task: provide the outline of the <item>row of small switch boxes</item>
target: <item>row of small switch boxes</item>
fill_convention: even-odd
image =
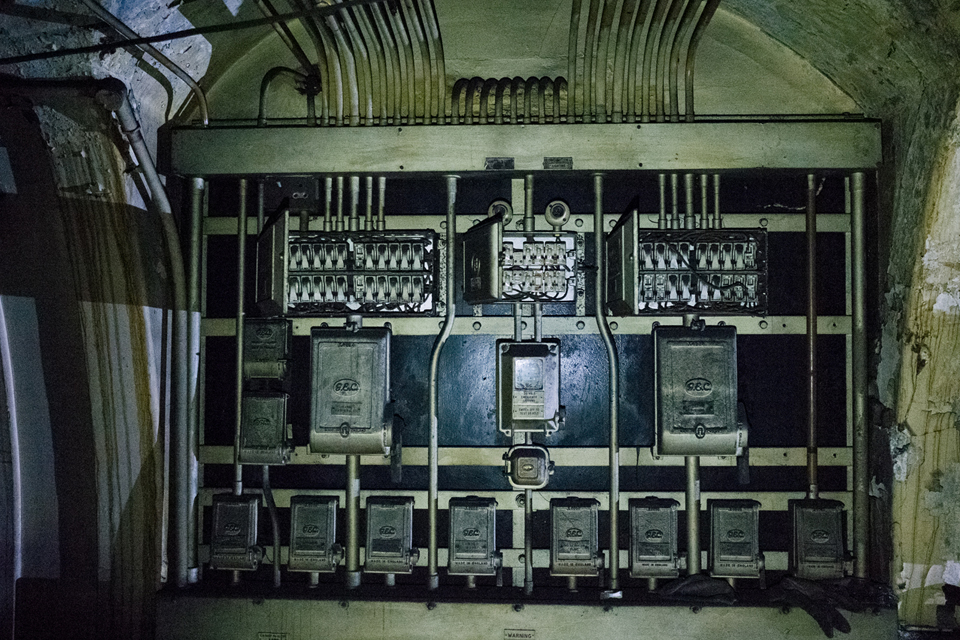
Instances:
[[[568,287],[568,279],[566,270],[511,270],[503,269],[502,288],[504,296],[512,296],[524,293],[555,293],[562,297],[566,294]]]
[[[312,242],[291,242],[289,246],[289,270],[294,271],[329,271],[333,270],[394,271],[424,271],[425,247],[423,243],[413,242],[409,243],[391,242],[378,243]]]
[[[339,302],[343,303],[357,301],[390,304],[420,304],[425,300],[423,276],[397,275],[382,276],[358,275],[328,276],[290,276],[289,281],[289,304]]]
[[[692,305],[697,304],[698,300],[703,302],[718,301],[731,302],[758,303],[758,286],[759,276],[755,274],[724,274],[684,273],[668,274],[658,273],[656,274],[642,274],[640,281],[640,299],[645,302],[687,302]]]
[[[709,242],[700,243],[680,242],[641,242],[640,247],[640,260],[637,267],[642,271],[687,270],[706,270],[739,271],[756,269],[758,246],[756,242],[733,242],[729,243]]]
[[[522,247],[516,245],[512,242],[507,241],[502,244],[502,264],[503,268],[522,267],[566,266],[568,262],[569,249],[564,242],[523,242]]]
[[[759,503],[751,500],[712,500],[707,503],[710,514],[710,574],[716,577],[764,578],[764,558],[759,549]],[[791,570],[802,577],[818,579],[843,577],[846,556],[842,542],[842,504],[830,500],[796,500],[791,503],[795,541],[791,553]],[[678,551],[677,501],[651,497],[629,501],[630,523],[630,576],[637,578],[677,578],[683,561]],[[579,498],[555,498],[550,501],[551,523],[550,571],[553,576],[584,577],[598,576],[603,568],[603,556],[599,551],[598,500]],[[450,500],[449,555],[448,571],[453,575],[498,575],[502,565],[495,538],[496,502],[493,498],[465,497]],[[414,499],[409,497],[372,497],[367,500],[366,573],[410,573],[420,557],[412,543]],[[342,548],[335,541],[338,499],[334,497],[296,496],[291,499],[291,532],[288,569],[292,571],[334,572],[342,557]],[[257,517],[261,497],[219,494],[214,497],[211,568],[229,570],[256,570],[262,554],[257,545]]]

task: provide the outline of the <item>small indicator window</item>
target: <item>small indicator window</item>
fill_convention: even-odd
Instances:
[[[514,388],[517,390],[543,390],[543,358],[517,358],[514,362]]]

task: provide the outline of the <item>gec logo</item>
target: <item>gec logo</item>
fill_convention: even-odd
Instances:
[[[710,380],[703,378],[694,378],[687,381],[684,385],[684,390],[686,394],[696,398],[702,398],[708,396],[712,393],[712,383]]]
[[[314,536],[318,535],[320,531],[320,527],[318,525],[310,523],[310,524],[304,524],[301,530],[303,535],[310,536]]]
[[[462,535],[467,538],[474,538],[479,537],[481,533],[478,528],[466,528],[462,530]]]
[[[584,534],[582,530],[578,528],[572,527],[566,530],[565,535],[568,538],[578,538],[576,539],[582,538]]]
[[[379,528],[379,535],[383,537],[392,537],[396,535],[397,531],[395,527],[389,525],[385,525]]]
[[[650,529],[645,532],[644,536],[647,541],[660,541],[663,539],[664,535],[663,531],[658,529]]]
[[[334,383],[333,388],[335,394],[344,397],[350,397],[358,395],[360,391],[360,385],[358,381],[348,378],[338,380]]]

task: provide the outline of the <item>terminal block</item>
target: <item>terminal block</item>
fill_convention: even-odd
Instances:
[[[419,559],[419,550],[412,546],[414,498],[410,497],[370,497],[366,505],[367,529],[365,564],[364,570],[368,573],[409,574]]]
[[[240,464],[273,465],[288,464],[293,448],[288,429],[286,417],[288,397],[286,393],[267,392],[265,393],[244,393],[241,402],[241,444],[239,454]]]
[[[302,572],[333,573],[343,558],[344,553],[341,545],[336,543],[336,520],[338,501],[337,497],[313,496],[293,496],[291,500],[291,527],[288,570]]]
[[[802,499],[789,501],[793,537],[789,557],[789,570],[798,577],[813,580],[838,579],[844,577],[849,561],[844,542],[844,522],[843,505],[840,501],[820,499]]]
[[[678,504],[677,500],[648,497],[643,499],[630,499],[629,504],[630,530],[629,564],[631,578],[678,578],[682,563],[678,550]]]
[[[758,578],[761,582],[761,587],[765,586],[765,559],[759,548],[759,513],[760,503],[753,500],[708,500],[708,509],[710,516],[710,567],[709,572],[712,577],[731,578]]]
[[[257,525],[260,500],[258,496],[252,495],[235,496],[228,494],[217,494],[213,496],[212,535],[210,550],[210,565],[211,569],[246,571],[254,571],[258,568],[263,555],[262,549],[257,546]]]
[[[599,552],[598,531],[598,515],[599,503],[596,499],[573,498],[555,498],[550,501],[551,524],[550,573],[554,576],[581,577],[599,577],[603,568],[603,555]]]
[[[502,564],[502,555],[496,548],[496,511],[497,503],[495,499],[470,496],[463,498],[452,498],[449,503],[449,551],[448,574],[453,575],[500,575]]]

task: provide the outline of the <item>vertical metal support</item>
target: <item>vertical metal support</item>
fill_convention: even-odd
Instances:
[[[534,340],[537,342],[542,342],[543,336],[543,322],[542,303],[537,302],[533,304],[534,318]]]
[[[359,222],[358,211],[360,195],[360,176],[350,176],[350,185],[351,199],[350,206],[349,229],[351,231],[359,231]]]
[[[815,174],[808,174],[807,181],[806,230],[807,250],[807,293],[806,334],[807,339],[808,416],[807,461],[808,479],[808,497],[815,500],[818,496],[817,425],[817,386],[818,382],[817,357],[817,319],[818,315],[816,286],[817,270],[816,260],[817,254],[816,194],[817,190]]]
[[[722,228],[722,220],[720,210],[720,174],[713,174],[714,194],[714,215],[712,224],[712,228]]]
[[[687,520],[687,574],[693,576],[701,572],[700,519],[700,461],[698,456],[686,456],[685,460],[686,480],[685,505]]]
[[[365,230],[369,231],[374,229],[373,214],[373,176],[366,176],[365,181],[366,202],[365,213]]]
[[[659,193],[660,199],[659,201],[660,205],[658,221],[658,229],[666,229],[669,227],[666,214],[666,174],[661,173],[659,176]]]
[[[438,380],[439,358],[444,345],[452,331],[455,318],[455,299],[456,231],[455,208],[458,176],[449,174],[446,178],[447,185],[446,244],[446,279],[445,304],[446,314],[442,328],[435,341],[431,355],[429,378],[429,436],[428,457],[429,477],[428,500],[428,588],[433,591],[439,587],[438,557],[438,459],[439,452],[438,437]]]
[[[241,432],[243,377],[244,318],[246,242],[247,212],[247,199],[248,181],[244,177],[239,183],[239,204],[237,237],[238,247],[237,251],[238,267],[237,309],[235,335],[236,352],[235,403],[234,466],[234,495],[241,495],[243,490],[242,467],[239,461],[239,455],[241,444]]]
[[[258,233],[263,229],[265,222],[265,183],[263,179],[257,181],[257,227]]]
[[[524,215],[524,229],[526,233],[531,234],[535,231],[535,223],[533,209],[533,175],[528,173],[525,177],[525,192]]]
[[[865,174],[860,171],[852,174],[852,275],[853,304],[852,313],[854,414],[853,465],[854,488],[853,495],[855,564],[854,573],[857,578],[866,578],[868,573],[869,531],[868,462],[868,443],[866,398],[867,392],[867,347],[865,317],[865,255],[864,200]]]
[[[381,231],[385,229],[385,215],[384,211],[386,194],[386,177],[380,176],[378,179],[378,189],[379,193],[378,204],[378,217],[377,228]]]
[[[610,440],[609,445],[609,519],[610,531],[609,550],[610,554],[609,571],[609,588],[616,591],[619,587],[618,575],[619,563],[618,519],[619,511],[619,459],[618,436],[618,356],[611,332],[605,317],[604,283],[606,276],[605,270],[603,238],[604,234],[603,215],[603,175],[598,173],[594,175],[595,206],[594,217],[594,239],[597,270],[595,288],[595,316],[599,331],[608,355]]]
[[[696,229],[695,221],[694,202],[694,174],[687,172],[684,176],[685,200],[685,216],[683,229]]]
[[[679,210],[679,178],[678,174],[674,173],[670,175],[672,198],[670,223],[669,228],[674,229],[681,229]]]
[[[197,394],[190,392],[191,385],[197,384],[199,377],[200,324],[199,320],[200,302],[201,239],[205,182],[203,178],[192,178],[190,182],[190,235],[187,296],[187,307],[184,311],[188,316],[186,337],[189,357],[187,386],[184,397],[178,398],[178,402],[187,403],[185,428],[173,444],[176,452],[173,472],[175,479],[176,528],[175,533],[177,585],[181,587],[198,580],[196,541],[197,537],[198,451],[199,443]]]
[[[332,198],[333,178],[327,175],[324,179],[324,185],[325,203],[324,214],[323,231],[328,232],[333,230],[332,215]]]
[[[708,199],[709,174],[701,174],[701,212],[699,228],[705,229],[709,228]]]
[[[348,589],[354,589],[360,586],[361,581],[360,564],[360,547],[359,524],[360,500],[360,455],[347,455],[346,459],[347,483],[345,498],[346,504],[346,516],[347,540],[345,556],[346,562],[346,585]]]
[[[530,489],[526,489],[524,495],[525,500],[524,505],[524,591],[525,595],[532,595],[534,586],[533,573],[533,508],[532,501],[533,491]],[[529,442],[529,434],[526,436]]]
[[[336,180],[337,184],[337,214],[335,231],[345,231],[344,220],[344,176],[337,176]]]

